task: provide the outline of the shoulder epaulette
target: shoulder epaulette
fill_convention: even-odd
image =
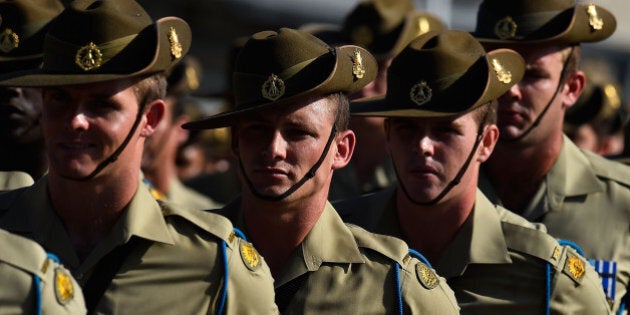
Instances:
[[[580,284],[581,280],[585,273],[586,264],[586,260],[578,254],[576,250],[569,246],[565,245],[560,245],[556,239],[549,235],[541,231],[507,222],[502,222],[507,246],[512,249],[541,259],[550,264],[556,272],[555,274],[564,273],[578,285]]]
[[[158,201],[163,213],[164,217],[174,216],[178,216],[187,220],[202,229],[216,236],[229,243],[231,243],[231,239],[233,234],[233,227],[230,221],[226,218],[218,214],[207,211],[184,209],[164,201]]]
[[[46,252],[35,242],[22,237],[14,235],[4,231],[0,231],[0,242],[2,250],[0,252],[0,260],[15,267],[37,276],[42,277],[43,273],[42,269],[43,265],[46,260]]]
[[[507,246],[511,249],[523,253],[533,256],[548,262],[553,265],[557,265],[557,259],[554,259],[556,248],[560,247],[556,239],[542,231],[533,228],[529,226],[523,226],[519,224],[503,221],[502,226]]]
[[[597,176],[609,179],[622,184],[626,186],[630,186],[630,166],[603,157],[589,151],[583,150],[584,155],[585,155],[592,166],[594,171]]]
[[[358,246],[362,248],[367,248],[379,253],[400,264],[405,265],[409,256],[409,250],[407,244],[403,241],[394,237],[385,235],[372,233],[358,226],[351,224],[346,224],[352,233]]]

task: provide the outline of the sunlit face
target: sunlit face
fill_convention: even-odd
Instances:
[[[538,126],[532,130],[529,136],[535,139],[547,137],[551,130],[561,130],[564,116],[564,109],[562,105],[562,95],[565,91],[565,84],[561,88],[559,94],[554,98],[563,71],[564,61],[561,48],[552,46],[524,46],[509,47],[516,50],[524,57],[526,64],[526,70],[523,79],[499,98],[498,123],[501,139],[515,139],[522,135],[530,129],[550,101],[552,101],[551,105]]]
[[[328,99],[323,98],[301,107],[297,104],[286,109],[272,109],[261,111],[242,117],[233,131],[234,151],[243,166],[245,175],[252,183],[255,190],[264,196],[275,197],[284,193],[301,180],[319,159],[325,148],[333,127],[335,115],[334,104]],[[327,194],[332,171],[332,160],[335,153],[335,148],[333,144],[324,161],[313,178],[308,181],[294,193],[287,197],[287,200],[295,200],[321,193]],[[243,193],[250,193],[246,187]]]
[[[89,175],[121,145],[129,133],[134,123],[139,109],[138,101],[131,82],[125,80],[74,86],[50,87],[44,89],[43,126],[50,164],[50,173],[66,178],[79,179]],[[138,145],[138,136],[134,136],[117,161],[105,168],[100,174],[115,172],[120,169],[138,168],[140,157],[142,153],[142,145]]]
[[[42,97],[40,89],[34,88],[0,87],[0,139],[4,142],[14,144],[26,144],[42,139],[40,122],[42,107]]]
[[[399,183],[403,185],[415,202],[422,203],[430,202],[438,196],[456,176],[470,154],[473,148],[478,131],[478,127],[473,115],[469,113],[462,116],[446,118],[390,118],[385,121],[388,143],[388,150],[396,167]],[[462,190],[476,187],[476,177],[469,175],[477,170],[470,166],[460,184],[454,187],[443,200],[447,200],[452,196],[460,194]]]

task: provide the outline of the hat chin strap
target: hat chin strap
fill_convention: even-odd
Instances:
[[[93,172],[86,176],[82,178],[77,179],[64,176],[63,177],[68,179],[85,182],[90,180],[103,170],[106,166],[116,161],[118,157],[127,146],[138,127],[142,117],[142,113],[144,112],[145,102],[143,102],[143,106],[139,110],[133,125],[130,131],[127,136],[118,148],[106,159],[97,165]]]
[[[328,139],[325,147],[323,152],[318,160],[304,176],[302,179],[288,189],[288,190],[281,194],[276,196],[272,196],[264,195],[257,191],[252,182],[246,173],[244,167],[242,163],[242,159],[239,158],[239,166],[242,174],[246,182],[251,193],[258,198],[263,200],[276,202],[283,200],[300,188],[304,184],[309,180],[315,176],[315,174],[323,162],[328,153],[335,136],[337,130],[336,125],[333,124],[330,135]]]
[[[566,78],[567,74],[565,70],[568,63],[572,58],[573,52],[575,46],[571,46],[571,49],[568,57],[564,62],[559,82],[553,95],[543,110],[531,126],[521,135],[514,138],[506,139],[500,136],[499,139],[500,141],[511,142],[515,142],[520,140],[527,136],[533,129],[537,127],[555,99],[564,83],[563,82]]]
[[[445,197],[447,193],[451,191],[454,187],[460,183],[461,179],[467,170],[478,147],[483,137],[483,129],[486,124],[486,120],[488,116],[488,113],[486,113],[479,127],[474,145],[466,160],[454,178],[442,191],[437,197],[427,202],[421,202],[414,200],[402,181],[397,167],[393,160],[392,163],[398,179],[399,177],[398,183],[405,195],[408,200],[417,205],[422,206],[429,206],[437,204],[439,201]]]

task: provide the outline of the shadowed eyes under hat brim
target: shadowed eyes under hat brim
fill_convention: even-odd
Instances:
[[[168,71],[184,57],[190,48],[191,38],[191,32],[189,26],[184,20],[174,17],[166,17],[156,21],[154,25],[157,38],[157,44],[152,59],[147,58],[146,66],[130,73],[99,73],[98,69],[81,73],[69,71],[56,72],[46,71],[46,65],[41,69],[35,69],[23,71],[18,71],[0,75],[0,86],[15,86],[36,87],[70,85],[76,85],[103,82],[153,74]],[[182,45],[181,56],[177,59],[171,55],[171,44],[168,38],[168,33],[171,27],[175,29],[181,45]]]
[[[420,106],[414,105],[407,94],[397,96],[387,95],[354,100],[350,107],[351,115],[356,116],[389,117],[444,117],[461,115],[498,98],[510,89],[509,88],[520,81],[524,74],[525,66],[523,58],[513,50],[507,49],[498,49],[486,53],[487,71],[486,85],[480,93],[469,93],[478,96],[470,99],[464,104],[459,104],[450,108],[446,104],[454,104],[452,100],[456,97],[451,91],[440,93],[436,91],[432,100]],[[509,71],[511,78],[509,83],[501,82],[496,71],[493,67],[492,63],[495,59]],[[468,80],[475,80],[475,78],[468,78]]]
[[[307,90],[285,97],[281,98],[276,101],[269,101],[257,104],[244,104],[234,109],[205,118],[200,120],[187,123],[182,126],[185,129],[212,129],[232,126],[235,119],[242,115],[261,110],[266,110],[275,108],[293,103],[302,101],[314,96],[323,96],[334,93],[341,92],[348,94],[348,95],[359,91],[365,85],[370,82],[375,78],[377,70],[376,62],[366,50],[360,47],[351,45],[337,47],[335,66],[331,68],[331,72],[324,81]],[[349,85],[344,83],[340,86],[337,82],[347,82],[339,78],[343,76],[352,76],[352,69],[353,63],[350,56],[353,56],[355,50],[359,50],[364,57],[363,62],[367,69],[364,78]]]

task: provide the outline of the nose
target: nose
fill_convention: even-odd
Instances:
[[[286,158],[286,149],[287,143],[283,136],[281,132],[276,129],[270,136],[264,154],[272,160],[281,160]]]
[[[519,101],[522,99],[522,94],[520,84],[516,83],[518,84],[513,85],[508,91],[501,96],[501,99],[520,100]]]
[[[434,147],[432,139],[427,135],[421,135],[418,139],[416,143],[415,149],[416,149],[418,155],[425,156],[432,156],[434,153]]]

